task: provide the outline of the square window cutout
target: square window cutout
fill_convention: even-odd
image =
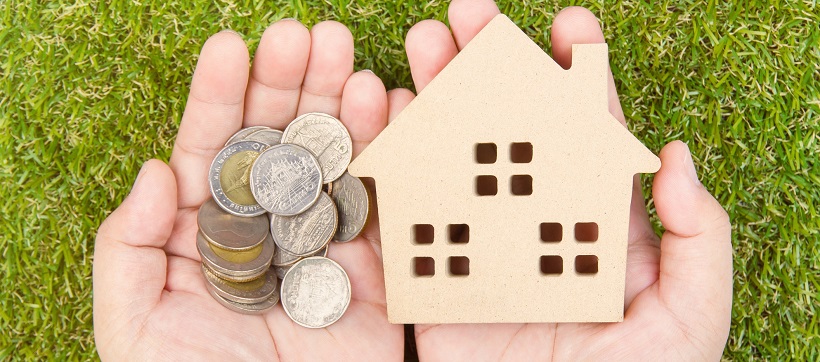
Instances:
[[[448,258],[447,266],[448,270],[450,276],[465,276],[469,275],[470,271],[469,266],[470,262],[468,258],[464,256],[453,256]]]
[[[591,222],[585,222],[583,223],[576,223],[574,229],[575,239],[580,242],[594,242],[598,240],[598,235],[599,235],[597,223]]]
[[[481,175],[476,177],[475,182],[475,191],[477,195],[482,196],[491,196],[496,195],[498,191],[497,178],[491,175]]]
[[[513,163],[531,163],[533,156],[533,147],[531,143],[527,142],[523,142],[519,143],[512,143],[510,146],[510,158]]]
[[[530,175],[512,175],[510,182],[510,188],[513,195],[521,196],[532,195],[533,191],[532,183],[533,179]]]
[[[563,257],[556,255],[545,255],[540,257],[540,262],[539,264],[541,273],[544,275],[558,275],[562,274],[563,270]]]
[[[434,240],[434,227],[429,224],[414,224],[413,227],[413,239],[415,244],[432,244]]]
[[[497,148],[496,144],[492,143],[478,143],[475,147],[475,161],[480,164],[492,164],[496,162],[497,158]]]
[[[413,257],[413,270],[414,276],[419,277],[431,277],[435,275],[435,263],[433,257]]]
[[[470,230],[468,224],[449,224],[448,227],[448,238],[451,243],[464,244],[469,243],[470,234]]]
[[[597,274],[598,270],[598,257],[594,255],[578,255],[575,259],[575,269],[578,274],[582,274],[587,275]]]
[[[540,240],[544,242],[560,242],[562,239],[563,230],[562,232],[562,225],[559,223],[540,223]]]

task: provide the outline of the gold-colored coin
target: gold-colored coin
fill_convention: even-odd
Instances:
[[[218,256],[205,237],[199,232],[197,236],[196,244],[203,263],[220,278],[236,282],[246,282],[261,277],[270,266],[274,253],[275,245],[270,235],[268,235],[261,245],[262,249],[255,258],[247,262],[234,262]]]
[[[235,302],[227,299],[218,294],[215,287],[210,282],[206,282],[206,288],[214,299],[225,307],[233,311],[244,314],[261,314],[275,306],[279,301],[280,295],[278,282],[275,290],[268,298],[261,302],[249,304]]]
[[[257,246],[248,250],[240,251],[231,251],[218,247],[214,245],[209,242],[209,246],[214,253],[219,257],[229,262],[234,263],[241,264],[250,262],[257,258],[261,253],[263,246],[261,243]]]
[[[211,193],[217,204],[224,210],[234,215],[247,217],[261,215],[266,211],[256,202],[250,188],[250,172],[251,166],[261,151],[267,147],[264,143],[252,141],[240,141],[229,145],[221,150],[211,164],[208,177]]]
[[[243,217],[232,214],[219,207],[212,198],[201,205],[197,217],[197,223],[201,232],[212,245],[230,251],[241,251],[248,250],[260,245],[269,232],[269,220],[265,214],[251,217]]]
[[[252,151],[244,151],[236,154],[227,159],[224,164],[220,176],[220,182],[223,188],[223,191],[228,198],[234,202],[241,205],[254,205],[256,202],[250,188],[250,174],[251,166],[259,153]]]
[[[262,302],[269,298],[276,288],[278,283],[276,275],[273,270],[268,269],[264,277],[256,279],[251,281],[239,283],[230,281],[220,278],[203,264],[201,268],[208,282],[215,288],[215,292],[224,298],[239,303],[251,304]]]

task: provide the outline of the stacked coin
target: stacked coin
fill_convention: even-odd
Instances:
[[[283,132],[261,126],[244,128],[231,137],[213,161],[209,174],[209,182],[213,198],[202,205],[198,214],[199,231],[196,244],[202,259],[202,270],[209,291],[214,298],[229,309],[243,313],[260,313],[273,307],[281,297],[286,314],[298,324],[312,328],[320,328],[335,323],[346,310],[350,300],[350,283],[346,273],[338,264],[326,257],[330,241],[347,242],[356,237],[366,225],[369,209],[369,198],[362,182],[345,171],[352,157],[352,142],[347,130],[339,120],[327,114],[311,113],[296,118]]]

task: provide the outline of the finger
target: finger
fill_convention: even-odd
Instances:
[[[167,279],[165,285],[165,289],[169,291],[180,291],[195,294],[204,295],[208,294],[205,284],[206,282],[201,270],[201,262],[182,257],[172,256],[168,256],[167,261]]]
[[[360,71],[350,76],[344,87],[340,115],[340,120],[344,123],[350,134],[353,141],[353,158],[357,155],[387,126],[387,98],[385,88],[380,78],[370,71]]]
[[[310,54],[303,84],[297,114],[298,115],[310,112],[320,112],[339,117],[342,95],[345,83],[353,71],[354,52],[352,35],[346,26],[334,21],[325,21],[314,26],[310,32],[311,41],[310,48]]]
[[[162,249],[172,230],[176,208],[176,184],[171,169],[161,161],[151,160],[143,166],[131,192],[119,207],[102,224],[97,235],[94,256],[93,273],[95,324],[100,326],[110,322],[109,318],[144,312],[155,306],[158,301],[166,279],[166,256]]]
[[[594,14],[582,7],[569,7],[558,13],[552,25],[551,38],[553,59],[565,69],[569,69],[572,63],[572,44],[589,44],[606,43],[599,23]],[[608,86],[609,112],[625,126],[625,118],[618,98],[612,73],[608,71]]]
[[[657,239],[649,221],[641,189],[640,176],[636,175],[633,180],[633,188],[630,211],[629,236],[629,248],[627,266],[627,275],[625,293],[625,307],[629,306],[636,295],[655,282],[657,277],[658,259]],[[600,25],[596,17],[587,9],[580,7],[570,7],[563,10],[558,14],[553,22],[551,36],[553,59],[564,68],[570,68],[572,63],[572,44],[587,44],[604,43],[605,41]],[[618,97],[611,71],[607,71],[608,105],[610,113],[620,122],[625,125],[625,121]]]
[[[680,141],[675,141],[664,147],[660,154],[662,165],[654,180],[653,193],[656,209],[661,222],[666,231],[661,242],[661,252],[659,292],[666,305],[684,314],[688,311],[704,312],[716,318],[722,318],[721,323],[728,329],[732,295],[732,259],[731,230],[727,214],[721,206],[699,182],[688,147]]]
[[[459,50],[463,49],[484,27],[487,24],[500,12],[494,1],[490,0],[453,0],[448,9],[448,17],[452,32]]]
[[[187,208],[178,210],[176,217],[176,221],[170,236],[167,242],[163,248],[167,255],[177,256],[197,261],[202,260],[196,246],[196,235],[199,230],[197,222],[198,208]]]
[[[411,90],[404,88],[399,88],[391,90],[387,93],[388,109],[388,122],[390,122],[398,116],[403,110],[415,97],[415,96]]]
[[[178,207],[183,208],[199,206],[210,194],[207,182],[208,169],[217,152],[221,149],[227,139],[240,128],[242,122],[245,91],[248,80],[248,51],[243,41],[235,32],[223,31],[211,37],[204,45],[194,74],[188,100],[171,158],[170,166],[176,177],[178,188]]]
[[[406,43],[406,50],[411,73],[417,93],[422,91],[427,85],[457,54],[458,50],[447,26],[437,20],[424,20],[413,26],[407,34]]]
[[[244,127],[262,125],[282,130],[296,115],[302,85],[307,67],[311,43],[309,30],[297,20],[287,19],[276,22],[265,31],[255,54],[245,101]]]
[[[380,250],[367,240],[359,237],[351,241],[344,243],[334,243],[328,250],[328,258],[338,262],[346,272],[351,280],[352,298],[359,301],[382,304],[386,301],[382,264]]]

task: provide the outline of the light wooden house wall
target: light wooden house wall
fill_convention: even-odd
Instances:
[[[608,56],[606,44],[573,45],[573,65],[568,71],[561,68],[503,14],[495,17],[379,136],[349,165],[352,175],[375,178],[383,252],[389,321],[396,323],[535,322],[601,322],[622,320],[629,216],[633,174],[656,172],[661,162],[608,112],[607,83]]]

